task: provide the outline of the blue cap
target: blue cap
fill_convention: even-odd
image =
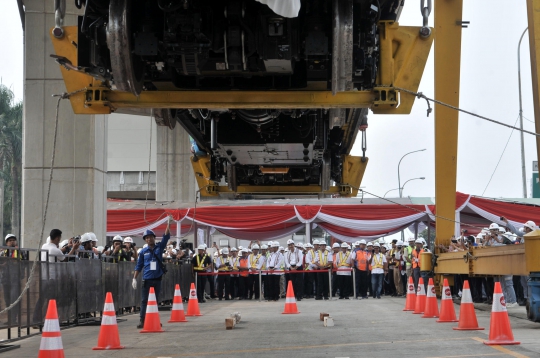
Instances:
[[[151,235],[155,237],[155,233],[151,230],[147,229],[149,230],[145,230],[143,235],[143,239],[145,239],[146,236],[150,236]]]

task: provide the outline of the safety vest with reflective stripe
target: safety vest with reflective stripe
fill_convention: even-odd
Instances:
[[[336,255],[334,256],[338,259],[336,260],[334,260],[334,266],[335,268],[346,267],[351,267],[351,266],[348,262],[347,264],[348,257],[349,259],[350,252],[347,251],[346,253],[340,252]]]
[[[367,252],[362,250],[358,250],[356,253],[357,268],[362,271],[366,271],[369,269],[368,264],[368,254]]]
[[[248,268],[248,258],[246,257],[247,258],[240,257],[239,262],[240,264],[240,268]],[[243,277],[247,277],[248,275],[248,271],[246,270],[244,271],[240,271],[240,275]]]
[[[197,266],[193,268],[198,271],[202,271],[204,270],[203,266],[207,255],[205,254],[201,261],[200,255],[196,255],[197,262]]]
[[[384,268],[383,261],[384,261],[383,257],[385,256],[381,253],[377,254],[373,254],[372,267],[373,269],[380,268]]]
[[[256,257],[254,254],[249,255],[250,261],[249,267],[256,270],[257,269],[257,265],[258,261],[262,255],[260,254],[259,253]]]
[[[221,257],[219,258],[220,262],[220,268],[219,266],[218,271],[222,272],[225,271],[230,271],[229,267],[226,265],[229,259],[228,257]]]
[[[413,258],[418,258],[418,262],[417,262],[413,259],[412,265],[413,269],[417,267],[420,267],[421,258],[420,254],[424,252],[424,251],[422,248],[418,253],[417,250],[413,250],[412,254]]]

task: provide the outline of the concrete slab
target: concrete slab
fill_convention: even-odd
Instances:
[[[490,312],[477,310],[480,325],[486,327],[486,331],[455,331],[451,329],[456,323],[436,323],[434,319],[424,319],[417,315],[402,311],[404,299],[385,297],[379,300],[340,300],[326,301],[304,300],[298,303],[300,315],[282,315],[284,300],[277,302],[239,301],[212,301],[200,305],[203,317],[187,317],[188,323],[167,324],[169,312],[160,312],[161,318],[165,332],[160,334],[140,334],[135,327],[138,321],[138,316],[128,316],[126,321],[119,324],[121,342],[127,348],[119,351],[99,352],[90,350],[96,344],[99,327],[80,327],[63,330],[62,337],[66,357],[214,357],[232,357],[239,358],[256,357],[387,357],[536,357],[540,356],[540,324],[512,317],[511,322],[515,338],[523,343],[518,346],[486,346],[481,342],[488,337]],[[21,348],[4,356],[35,357],[39,349],[40,337],[36,336],[19,342]],[[224,321],[233,312],[240,312],[243,320],[232,330],[226,330]],[[334,318],[335,326],[324,328],[319,316],[319,312],[327,312]],[[459,315],[459,305],[455,308]]]

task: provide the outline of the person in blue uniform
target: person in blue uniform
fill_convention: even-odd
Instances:
[[[137,328],[143,328],[145,317],[150,287],[154,288],[156,299],[158,303],[161,289],[161,283],[164,272],[164,265],[162,261],[162,256],[165,249],[170,238],[170,224],[173,219],[169,216],[168,224],[162,239],[159,243],[154,242],[156,238],[153,230],[146,230],[142,236],[148,246],[142,249],[139,254],[132,283],[133,289],[137,289],[137,277],[142,272],[142,292],[141,299],[140,322]]]

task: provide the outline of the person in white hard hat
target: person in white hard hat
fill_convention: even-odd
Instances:
[[[303,294],[303,277],[302,277],[304,257],[303,253],[297,248],[295,246],[294,240],[290,239],[286,242],[289,250],[284,256],[285,269],[287,272],[287,281],[286,285],[288,285],[288,280],[292,281],[293,290],[297,301],[301,301]]]
[[[414,280],[412,268],[413,261],[412,258],[412,253],[414,249],[415,251],[415,238],[413,237],[409,237],[408,241],[408,245],[404,247],[404,258],[406,262],[406,266],[407,284],[408,282],[410,277],[413,277],[413,281]]]
[[[316,281],[316,273],[310,271],[317,269],[313,262],[315,258],[315,254],[314,245],[308,243],[305,245],[306,251],[304,257],[304,288],[303,290],[304,294],[304,298],[313,298],[315,290],[314,285]],[[314,244],[316,241],[318,244],[318,240],[314,240]]]
[[[371,272],[372,296],[374,298],[381,299],[381,292],[383,284],[384,275],[388,273],[388,266],[385,255],[380,252],[380,244],[376,242],[373,246],[374,252],[370,258],[369,263],[372,267]]]
[[[392,278],[389,281],[393,288],[392,296],[403,296],[400,270],[399,263],[400,259],[400,255],[396,255],[401,249],[401,245],[398,249],[398,243],[402,243],[396,239],[392,240],[392,248],[388,251],[387,256],[387,260],[389,263],[389,278]]]
[[[205,273],[212,263],[212,259],[207,255],[205,245],[199,245],[197,248],[198,254],[193,257],[191,261],[192,265],[193,272],[197,274],[197,294],[198,302],[201,303],[206,302],[204,295],[205,291],[205,287],[208,276],[200,274]]]
[[[232,273],[230,277],[230,291],[231,299],[233,300],[239,297],[240,288],[239,275],[238,276],[239,268],[239,260],[238,249],[233,246],[230,250],[231,257],[229,261],[231,265],[231,271]]]
[[[407,288],[408,282],[407,284],[406,268],[405,253],[405,249],[406,243],[400,240],[396,244],[395,259],[397,263],[395,270],[397,270],[397,275],[399,275],[398,279],[395,278],[394,281],[396,284],[396,290],[401,297],[406,297]]]
[[[86,259],[93,258],[92,243],[92,239],[88,233],[84,233],[86,234],[81,235],[80,240],[81,245],[79,249],[78,256],[81,259],[85,258]]]
[[[228,248],[221,249],[221,254],[215,261],[215,266],[217,270],[218,274],[217,279],[217,293],[218,299],[220,302],[223,298],[223,296],[226,300],[230,300],[230,275],[226,274],[232,270],[232,266],[230,261]]]
[[[326,243],[323,239],[319,244],[319,249],[316,253],[314,264],[317,266],[317,270],[328,270],[332,268],[332,262],[331,255],[326,249]],[[316,300],[329,299],[329,289],[328,272],[317,272],[317,291]]]
[[[240,252],[239,262],[238,266],[239,270],[239,300],[243,300],[247,299],[247,294],[249,279],[249,254],[247,248],[243,248]]]
[[[366,249],[366,241],[363,239],[358,242],[358,247],[355,251],[353,256],[354,262],[355,271],[356,279],[355,286],[356,284],[356,299],[367,299],[368,297],[367,293],[369,286],[369,255]]]
[[[282,268],[281,268],[284,264],[284,256],[279,251],[279,243],[273,242],[270,249],[270,254],[268,258],[267,264],[267,268],[269,272],[267,279],[268,285],[268,300],[273,301],[278,301],[280,297],[280,278],[283,274]]]
[[[124,242],[125,249],[127,261],[136,261],[138,258],[137,250],[136,245],[132,238],[130,237],[125,237],[123,242]],[[182,256],[176,258],[178,258],[178,259]],[[181,253],[183,254],[182,250]]]
[[[421,239],[416,239],[415,242],[415,248],[412,252],[412,262],[413,278],[416,291],[418,287],[419,278],[421,277],[421,255],[424,251],[423,247],[423,243]],[[426,279],[422,276],[424,280]],[[423,283],[426,284],[426,282]]]
[[[259,244],[255,244],[251,246],[252,252],[249,256],[249,272],[248,293],[247,295],[248,299],[254,299],[258,300],[260,297],[260,290],[261,288],[259,284],[259,273],[262,269],[266,260],[266,256],[259,252],[260,248]]]
[[[342,249],[333,255],[333,265],[336,270],[336,277],[335,281],[337,288],[339,291],[339,299],[349,299],[351,286],[350,278],[352,277],[351,271],[339,271],[342,270],[347,270],[351,268],[353,263],[352,256],[348,250],[348,246],[345,242],[338,246]]]
[[[337,254],[341,251],[341,245],[338,243],[333,243],[329,254],[329,259],[332,263],[332,268],[334,269],[335,267],[335,261],[334,259]],[[338,289],[338,287],[336,283],[337,279],[336,276],[337,276],[335,271],[333,270],[332,273],[332,297],[335,297]]]

